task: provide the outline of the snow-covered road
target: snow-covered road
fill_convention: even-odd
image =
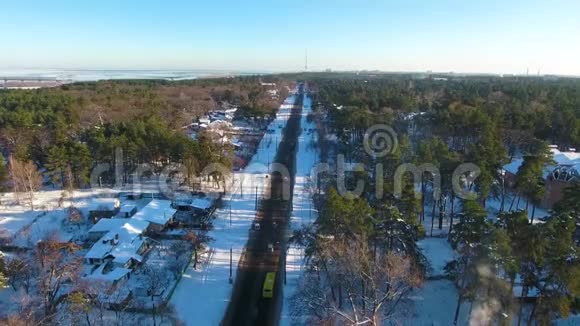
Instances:
[[[233,253],[232,258],[233,262],[232,279],[235,280],[238,263],[243,249],[248,239],[250,228],[256,214],[255,205],[257,188],[259,197],[261,197],[268,183],[265,177],[269,170],[268,166],[275,157],[277,149],[282,137],[283,128],[286,124],[290,115],[290,111],[296,99],[296,95],[292,95],[281,105],[275,118],[268,127],[274,133],[266,133],[260,143],[256,153],[248,165],[244,170],[234,173],[231,191],[225,196],[224,207],[216,212],[216,218],[213,223],[214,227],[207,235],[214,239],[209,244],[208,250],[212,253],[207,256],[207,261],[197,265],[196,271],[190,264],[174,292],[170,302],[176,310],[178,318],[184,321],[186,325],[218,325],[222,319],[230,299],[233,286],[229,283],[230,275],[230,249]]]
[[[296,156],[296,166],[295,183],[293,191],[293,208],[290,223],[290,232],[300,228],[305,224],[309,224],[313,222],[317,219],[318,214],[312,202],[312,193],[313,187],[311,183],[311,171],[317,162],[319,157],[317,142],[317,135],[315,121],[308,121],[307,117],[312,112],[311,103],[311,98],[306,94],[304,97],[301,121],[302,132],[299,137],[298,142],[298,148]],[[283,290],[284,296],[282,314],[280,322],[281,325],[288,325],[292,323],[289,315],[290,311],[288,300],[295,292],[304,266],[303,249],[296,247],[290,247],[288,251],[286,264],[287,282]]]

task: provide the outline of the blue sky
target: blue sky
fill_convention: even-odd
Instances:
[[[304,64],[304,52],[308,49],[310,68],[315,69],[378,69],[392,71],[439,71],[523,73],[528,69],[534,72],[580,75],[580,0],[506,0],[502,1],[430,0],[283,0],[231,0],[192,1],[106,0],[92,1],[0,0],[0,68],[177,69],[213,69],[270,71],[301,70]]]

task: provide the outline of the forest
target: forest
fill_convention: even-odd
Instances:
[[[566,78],[506,77],[416,76],[366,73],[348,74],[311,73],[300,76],[309,79],[314,95],[316,117],[325,125],[318,144],[325,155],[322,160],[335,165],[340,154],[348,162],[365,164],[366,170],[346,174],[346,188],[352,190],[362,181],[362,192],[354,194],[339,189],[336,174],[325,175],[319,195],[315,195],[319,216],[317,223],[294,232],[292,241],[305,247],[308,271],[292,301],[294,318],[310,317],[309,322],[325,323],[337,320],[350,324],[386,324],[400,321],[400,313],[417,289],[439,280],[430,278],[432,258],[420,247],[425,241],[449,248],[453,256],[439,276],[452,282],[457,298],[440,297],[436,300],[454,300],[451,323],[547,325],[559,318],[565,318],[580,310],[580,262],[577,258],[580,192],[580,180],[570,181],[561,200],[539,220],[538,208],[546,190],[544,171],[553,163],[549,145],[555,145],[562,151],[572,151],[580,145],[580,80]],[[396,132],[396,145],[385,155],[373,155],[364,150],[367,129],[378,124],[390,125]],[[468,189],[473,195],[460,198],[452,182],[455,169],[467,162],[477,165],[479,174],[473,179],[465,175],[458,179],[462,189]],[[396,192],[398,166],[431,164],[437,172],[421,170],[419,180],[411,173],[402,173],[401,192]],[[515,157],[523,158],[512,185],[508,188],[502,169]]]
[[[275,77],[246,76],[239,77],[176,81],[154,80],[117,80],[66,84],[58,88],[49,88],[33,90],[0,90],[0,147],[3,160],[23,163],[31,162],[44,172],[55,186],[64,186],[72,188],[87,187],[90,169],[98,163],[112,163],[115,149],[123,149],[125,166],[130,170],[141,163],[152,163],[161,167],[171,163],[182,163],[192,170],[187,173],[198,172],[211,162],[228,162],[228,158],[221,155],[212,155],[220,152],[209,139],[202,137],[195,141],[186,136],[182,129],[210,110],[226,106],[238,107],[238,116],[270,116],[288,92],[285,81]],[[265,82],[277,84],[278,97],[274,98],[266,92],[267,88],[260,84]],[[5,177],[1,184],[8,185]]]

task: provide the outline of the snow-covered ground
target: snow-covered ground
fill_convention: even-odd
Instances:
[[[293,208],[290,223],[290,231],[300,229],[302,225],[313,223],[317,218],[318,214],[312,202],[312,194],[313,186],[311,183],[311,171],[318,159],[318,150],[316,146],[317,137],[315,121],[308,122],[307,117],[312,111],[311,106],[311,100],[307,95],[304,98],[301,122],[302,131],[299,137],[297,154],[296,155],[296,168],[295,183],[293,193]],[[304,263],[303,248],[291,247],[288,251],[286,267],[287,277],[287,283],[283,290],[284,297],[282,314],[280,324],[287,325],[291,322],[288,299],[294,294],[303,271]]]
[[[417,242],[417,244],[427,258],[430,265],[430,269],[428,273],[428,277],[441,277],[445,275],[444,266],[445,268],[446,264],[454,259],[454,252],[450,245],[445,238],[431,238],[427,237]]]
[[[407,325],[426,326],[453,325],[453,321],[457,302],[458,293],[456,288],[450,280],[432,280],[424,283],[422,287],[412,291],[406,300],[402,302],[394,319],[389,325]],[[469,304],[463,303],[459,314],[458,325],[469,325],[468,320]]]
[[[250,228],[256,214],[255,204],[256,196],[256,188],[258,197],[263,196],[268,184],[266,176],[270,170],[268,166],[275,157],[278,145],[282,138],[282,133],[290,115],[290,111],[295,100],[295,95],[291,95],[280,108],[275,118],[268,127],[274,133],[266,133],[262,139],[256,153],[245,170],[233,173],[233,184],[229,193],[224,197],[225,203],[224,207],[216,212],[216,218],[213,223],[214,227],[207,235],[214,239],[208,244],[208,252],[203,261],[194,271],[192,264],[187,268],[170,301],[176,310],[179,319],[183,320],[186,325],[216,325],[220,323],[229,302],[233,286],[230,282],[230,249],[232,253],[232,280],[235,280],[238,263],[243,249],[248,239]]]
[[[449,230],[450,219],[449,215],[451,211],[451,204],[449,200],[446,206],[446,215],[443,221],[441,230],[438,229],[439,207],[436,207],[435,219],[433,225],[432,236],[444,236],[448,234]],[[524,210],[526,209],[526,202],[525,198],[520,198],[519,203],[514,193],[507,193],[504,205],[504,211],[510,211],[510,205],[511,207],[511,211]],[[501,198],[488,198],[486,201],[486,209],[488,213],[488,219],[491,221],[496,221],[501,205]],[[428,199],[425,206],[425,219],[422,223],[426,231],[426,235],[431,235],[432,213],[432,205]],[[533,223],[545,223],[541,218],[551,215],[548,210],[537,206],[534,213],[534,218]],[[454,210],[456,214],[461,212],[461,200],[456,197]],[[528,210],[528,217],[531,222],[532,216],[532,205],[529,203]],[[454,224],[460,221],[456,218]]]
[[[428,278],[421,287],[413,290],[401,305],[392,323],[394,325],[417,325],[421,326],[448,325],[452,325],[454,317],[458,296],[457,288],[451,280],[439,278],[445,275],[444,270],[446,263],[454,259],[454,252],[450,245],[445,237],[428,237],[417,242],[430,265],[431,269],[428,272]],[[469,303],[462,303],[458,321],[458,325],[468,325],[468,321]]]
[[[14,193],[4,193],[0,199],[0,238],[14,240],[14,244],[21,246],[25,246],[35,243],[44,237],[49,233],[53,233],[63,240],[71,239],[76,234],[80,234],[78,229],[63,227],[63,223],[67,215],[67,208],[71,205],[79,209],[84,216],[88,216],[88,211],[95,205],[94,198],[98,196],[113,196],[116,192],[111,189],[93,189],[89,190],[78,190],[66,193],[66,198],[62,200],[63,191],[59,190],[41,191],[34,194],[35,211],[31,210],[23,194],[19,204]]]

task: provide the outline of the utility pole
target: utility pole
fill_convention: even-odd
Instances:
[[[233,251],[231,246],[230,249],[230,262],[229,279],[229,284],[231,284],[233,283],[232,272],[233,258],[232,260]]]
[[[288,247],[286,247],[285,250],[285,254],[283,258],[284,260],[284,285],[288,284],[287,283],[287,270],[286,266],[288,251]]]
[[[255,210],[259,209],[258,208],[257,206],[258,202],[258,186],[256,186],[255,195]]]

